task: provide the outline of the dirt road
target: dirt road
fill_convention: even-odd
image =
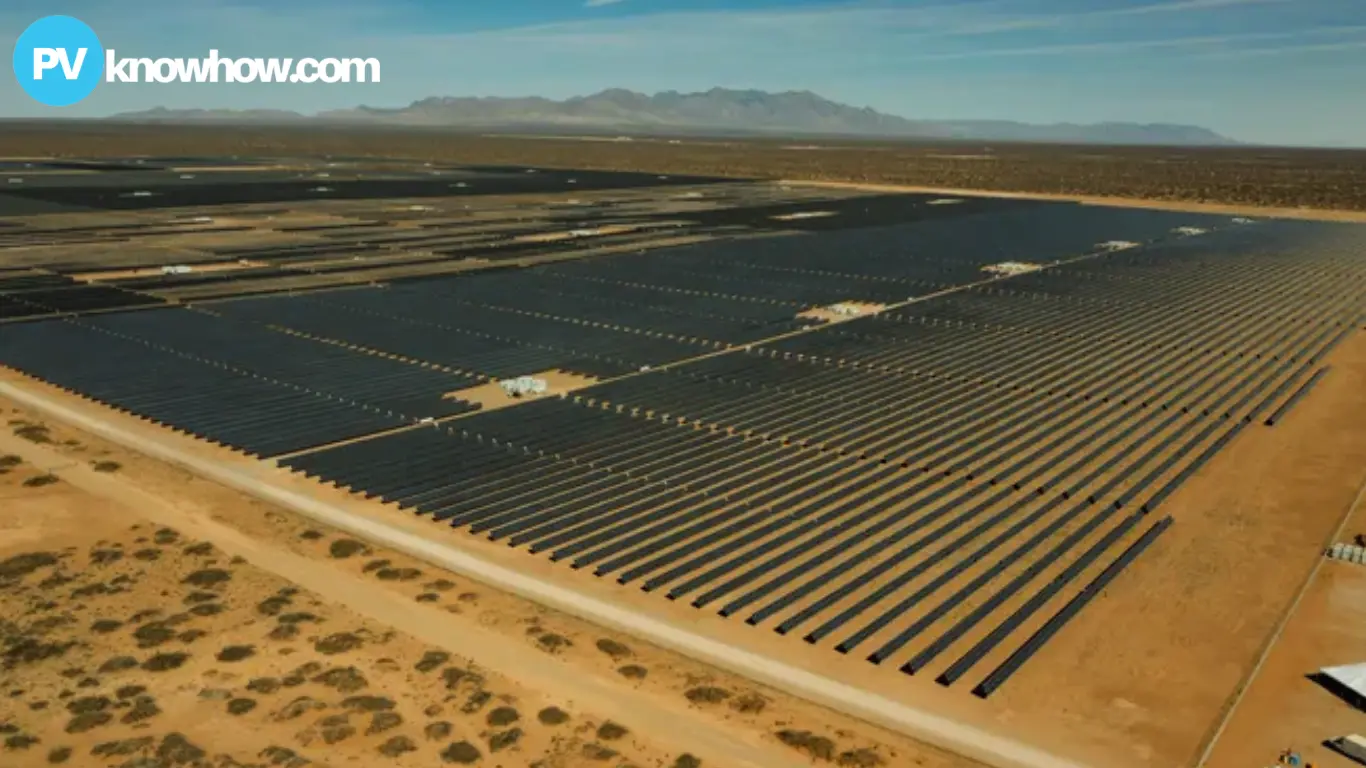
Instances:
[[[380,585],[253,538],[210,517],[208,513],[182,501],[155,495],[117,475],[99,472],[56,451],[13,436],[0,434],[0,452],[17,454],[82,490],[115,501],[153,522],[214,545],[327,600],[346,606],[356,613],[459,656],[477,660],[482,667],[533,683],[538,690],[631,727],[632,733],[677,735],[679,751],[691,751],[711,764],[779,768],[806,764],[742,734],[721,731],[711,722],[676,707],[663,706],[650,695],[619,686],[522,645],[509,644],[501,634],[448,618],[402,599]]]

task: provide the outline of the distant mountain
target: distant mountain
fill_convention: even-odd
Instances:
[[[259,109],[251,110],[228,110],[182,109],[174,110],[161,107],[143,111],[123,113],[108,118],[116,121],[153,123],[164,122],[172,123],[225,122],[275,123],[304,121],[310,118],[298,113],[286,110]]]
[[[389,109],[366,107],[324,112],[311,117],[288,111],[172,110],[161,108],[117,115],[112,119],[137,122],[186,122],[293,123],[303,121],[384,126],[456,127],[489,130],[524,129],[597,132],[608,131],[643,134],[696,133],[734,133],[1077,143],[1180,145],[1231,145],[1234,141],[1204,128],[1182,125],[1120,123],[1039,125],[1009,121],[912,120],[831,101],[808,91],[771,92],[716,88],[698,93],[663,92],[651,96],[622,89],[610,89],[591,95],[557,101],[539,97],[500,98],[436,97],[419,100],[406,107]]]

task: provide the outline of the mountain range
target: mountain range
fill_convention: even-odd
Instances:
[[[325,123],[354,125],[442,127],[488,130],[568,131],[590,133],[615,132],[645,135],[703,134],[743,134],[845,136],[849,137],[1165,145],[1231,145],[1237,142],[1200,126],[1111,122],[1091,124],[1035,124],[1001,120],[934,120],[910,119],[835,102],[808,91],[771,92],[716,88],[698,93],[661,92],[652,96],[618,88],[558,101],[540,97],[436,97],[423,99],[401,108],[360,107],[308,115],[282,110],[175,110],[162,108],[118,114],[109,119],[130,122],[206,122],[266,124],[283,123]]]

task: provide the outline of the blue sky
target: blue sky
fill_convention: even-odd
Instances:
[[[309,111],[362,104],[394,107],[431,95],[538,95],[560,98],[618,86],[646,92],[724,87],[814,91],[829,98],[913,118],[1094,122],[1109,120],[1198,124],[1250,142],[1366,147],[1366,0],[878,0],[852,3],[811,0],[156,0],[4,0],[0,5],[0,35],[8,51],[26,26],[41,16],[60,13],[82,18],[121,56],[203,56],[211,46],[226,56],[376,56],[383,62],[384,83],[364,86],[280,85],[102,85],[87,101],[65,110],[46,109],[26,98],[10,76],[0,77],[0,117],[91,116],[151,107],[274,107]]]

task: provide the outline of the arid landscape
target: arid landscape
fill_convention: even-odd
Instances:
[[[799,702],[615,633],[608,632],[305,521],[293,515],[19,408],[6,407],[0,523],[0,603],[4,609],[4,765],[253,766],[482,764],[560,766],[804,765],[812,759],[848,767],[914,763],[947,768],[976,765]]]
[[[340,130],[310,136],[285,128],[4,124],[0,218],[0,765],[203,766],[891,766],[1037,768],[1271,765],[1288,745],[1318,766],[1347,766],[1321,742],[1351,732],[1358,712],[1309,678],[1319,667],[1363,661],[1366,635],[1355,630],[1361,565],[1325,560],[1326,549],[1365,532],[1366,443],[1366,164],[1361,154],[1281,150],[922,145],[831,142],[801,152],[774,141],[609,141]]]
[[[1221,204],[1268,207],[1366,211],[1366,151],[1245,147],[1209,147],[1201,148],[1072,146],[938,142],[914,144],[875,141],[754,139],[648,138],[622,142],[597,138],[500,136],[417,129],[313,128],[38,123],[0,122],[0,138],[7,154],[18,157],[141,156],[319,156],[411,159],[482,165],[516,165],[773,179],[794,179]]]

